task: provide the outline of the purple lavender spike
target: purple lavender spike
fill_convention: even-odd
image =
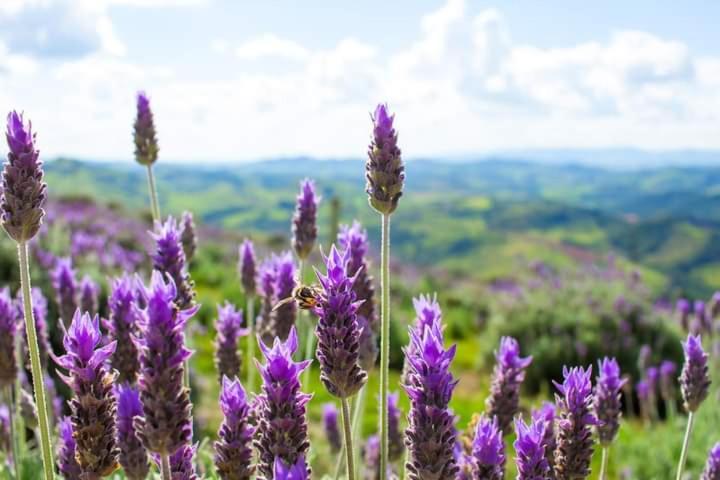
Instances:
[[[194,458],[197,451],[197,445],[184,444],[173,454],[169,458],[170,467],[172,480],[199,480],[200,478],[195,471]]]
[[[324,432],[332,453],[338,453],[342,447],[342,442],[340,430],[338,423],[338,410],[334,403],[324,403],[322,410],[322,420]]]
[[[366,165],[366,191],[368,195],[370,205],[381,214],[390,214],[395,211],[402,193],[405,176],[400,150],[397,146],[398,135],[393,126],[394,116],[389,114],[387,105],[379,104],[372,116],[373,124],[373,140],[369,147]]]
[[[294,251],[300,260],[303,261],[309,256],[313,249],[317,238],[317,227],[316,222],[317,210],[319,199],[316,194],[314,182],[309,179],[304,179],[300,185],[300,193],[297,198],[297,203],[292,222],[292,243]]]
[[[117,440],[120,451],[119,462],[128,480],[144,480],[148,474],[150,466],[147,451],[138,437],[134,425],[134,418],[143,415],[142,406],[138,390],[126,383],[116,386],[117,406]]]
[[[8,287],[4,287],[0,292],[0,389],[13,385],[18,375],[18,366],[16,361],[15,346],[16,343],[15,338],[17,332],[18,318],[16,309]]]
[[[661,395],[666,402],[674,402],[675,398],[675,386],[677,371],[677,366],[674,361],[666,360],[661,363],[659,368],[660,376],[660,389]]]
[[[296,267],[291,252],[286,252],[278,256],[273,256],[275,272],[275,286],[273,290],[275,297],[275,301],[290,297],[296,285]],[[276,309],[272,314],[273,333],[282,339],[286,339],[297,318],[297,307],[295,302],[289,302]]]
[[[64,417],[59,420],[58,426],[57,463],[58,470],[65,480],[80,480],[82,472],[81,468],[76,459],[76,442],[73,435],[73,427],[70,417]]]
[[[482,415],[477,423],[472,445],[472,455],[475,466],[475,470],[473,478],[477,479],[498,480],[503,480],[504,476],[504,469],[506,459],[502,433],[496,416],[491,418]]]
[[[394,461],[399,460],[403,455],[405,451],[404,436],[399,424],[402,413],[398,406],[398,399],[399,397],[397,393],[390,393],[388,396],[388,426],[389,448],[389,460]]]
[[[222,380],[222,389],[220,397],[220,407],[224,415],[224,419],[218,432],[218,440],[214,444],[214,463],[217,469],[219,477],[223,480],[249,480],[253,474],[254,470],[252,463],[253,452],[251,446],[254,428],[248,424],[250,410],[245,391],[237,378],[231,380],[224,376]]]
[[[276,303],[276,274],[275,263],[272,258],[265,260],[260,264],[257,275],[257,292],[260,297],[262,302],[260,312],[257,319],[256,326],[256,331],[261,336],[263,343],[271,343],[276,336],[274,331],[273,318],[274,314],[273,309]]]
[[[682,298],[678,300],[676,306],[676,311],[678,312],[678,316],[680,324],[684,331],[689,331],[689,320],[691,312],[691,306],[688,300]]]
[[[256,292],[256,262],[253,243],[249,239],[245,239],[241,245],[239,254],[240,260],[238,268],[240,273],[241,282],[246,296],[254,296]]]
[[[275,480],[309,480],[308,466],[306,464],[304,456],[300,455],[294,464],[289,465],[279,457],[275,459],[272,478]]]
[[[712,448],[709,453],[705,467],[701,476],[699,480],[720,480],[720,442],[717,442]]]
[[[156,243],[156,249],[152,257],[153,269],[171,277],[175,285],[176,295],[175,301],[181,310],[188,309],[195,305],[195,299],[194,285],[187,271],[187,264],[181,241],[177,223],[173,217],[168,217],[164,224],[156,223],[155,230],[152,235]]]
[[[593,400],[593,411],[598,421],[596,428],[598,435],[600,445],[606,447],[610,445],[614,439],[619,429],[620,425],[621,408],[622,408],[620,397],[623,381],[620,376],[620,369],[615,359],[606,358],[599,362],[599,373],[596,379],[596,383]]]
[[[51,273],[51,280],[53,288],[55,292],[59,314],[65,326],[68,326],[79,306],[78,299],[78,289],[75,271],[72,266],[72,262],[70,258],[58,258],[55,267]]]
[[[181,232],[181,241],[187,264],[191,263],[197,249],[197,236],[196,229],[192,213],[188,211],[184,211],[181,218],[182,229]]]
[[[521,357],[519,343],[513,338],[507,336],[500,339],[500,348],[495,352],[496,362],[491,382],[490,395],[486,401],[488,414],[497,418],[500,427],[504,434],[510,433],[513,419],[517,414],[519,410],[520,387],[525,377],[525,371],[532,361],[532,357]]]
[[[158,152],[158,146],[152,111],[151,111],[148,96],[143,92],[138,92],[137,97],[137,115],[134,126],[135,157],[137,162],[143,165],[150,166],[157,160]]]
[[[90,313],[92,315],[98,314],[98,299],[100,291],[99,287],[90,276],[86,275],[82,279],[80,285],[80,292],[79,303],[81,311]]]
[[[47,300],[40,289],[32,286],[31,293],[33,316],[35,321],[36,333],[36,337],[38,344],[38,351],[41,365],[45,371],[48,366],[48,362],[51,351],[47,322],[48,306]],[[26,361],[26,366],[27,372],[31,370],[29,354],[27,350],[27,335],[25,330],[21,328],[24,340],[23,344],[24,350],[23,354]],[[16,294],[17,314],[20,320],[24,315],[24,310],[21,290],[18,290]]]
[[[112,367],[118,372],[117,382],[121,383],[128,382],[134,385],[140,368],[138,350],[132,338],[138,334],[139,308],[137,301],[137,290],[132,279],[125,273],[123,276],[115,279],[112,284],[111,293],[108,300],[109,318],[105,323],[109,337],[117,342],[117,348],[111,360]]]
[[[708,372],[708,357],[703,349],[700,336],[696,336],[689,334],[686,341],[683,344],[685,355],[685,360],[679,381],[684,402],[685,407],[688,412],[695,412],[708,395],[710,383],[711,383]]]
[[[545,435],[543,441],[545,448],[545,457],[550,467],[548,474],[549,479],[555,479],[554,471],[552,467],[554,463],[554,453],[556,448],[555,431],[555,422],[556,408],[554,403],[550,402],[544,402],[540,408],[532,411],[531,415],[533,423],[542,423],[544,428]]]
[[[217,305],[218,317],[216,323],[215,356],[215,364],[221,382],[224,376],[231,378],[239,376],[242,364],[240,355],[238,351],[238,344],[240,337],[249,335],[249,330],[241,326],[244,324],[243,311],[236,309],[230,302],[225,302],[223,306]]]
[[[545,455],[546,449],[546,424],[542,421],[533,421],[530,425],[526,425],[521,418],[516,418],[515,423],[517,438],[514,444],[517,456],[517,469],[518,471],[517,480],[546,480],[550,478],[551,467]]]
[[[365,480],[380,480],[380,438],[376,435],[372,435],[367,440],[363,449],[363,455],[365,474],[364,476]]]

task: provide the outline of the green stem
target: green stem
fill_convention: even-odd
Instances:
[[[52,480],[54,476],[54,466],[47,412],[46,395],[41,366],[32,303],[27,244],[21,241],[18,245],[19,262],[24,311],[24,315],[29,354],[31,363],[32,381],[37,409],[40,434],[40,440],[45,476],[45,480]]]
[[[16,420],[15,409],[13,403],[13,395],[12,391],[13,387],[11,384],[5,387],[4,392],[10,415],[10,435],[12,443],[11,448],[12,459],[14,470],[14,480],[21,480],[20,471],[20,448],[18,436],[16,433]]]
[[[161,454],[161,476],[162,480],[172,480],[172,475],[170,463],[168,454]]]
[[[255,367],[254,363],[255,353],[255,345],[256,341],[255,332],[254,303],[254,297],[251,295],[247,295],[246,309],[247,321],[249,332],[247,339],[246,365],[247,371],[247,390],[251,392],[254,391],[255,375]]]
[[[354,406],[352,412],[352,422],[353,444],[359,444],[361,437],[361,420],[363,416],[365,407],[366,386],[363,386],[360,390],[355,398]],[[340,476],[340,472],[344,464],[344,453],[345,445],[343,444],[337,460],[336,462],[334,478],[337,480]],[[356,459],[356,465],[359,465],[357,456],[359,455],[359,449],[356,449],[355,455]]]
[[[151,164],[147,164],[147,170],[148,184],[151,206],[151,210],[154,222],[160,222],[161,218],[159,204],[155,182]]]
[[[686,462],[689,444],[693,426],[694,418],[694,412],[689,412],[688,416],[687,425],[680,458],[677,473],[676,480],[682,480],[682,477]]]
[[[315,339],[312,322],[309,314],[303,315],[303,311],[298,307],[296,324],[299,328],[304,322],[305,338],[305,343],[302,360],[312,359],[312,355]],[[299,259],[299,273],[298,282],[302,285],[304,281],[306,263],[304,259]],[[303,372],[302,381],[302,385],[308,387],[309,378],[312,366],[310,366]]]
[[[602,446],[602,452],[601,467],[600,471],[599,480],[605,480],[607,477],[607,471],[609,456],[609,446]]]
[[[380,439],[381,449],[380,480],[385,480],[387,476],[388,454],[388,402],[389,372],[390,332],[390,321],[389,316],[390,312],[389,265],[390,243],[390,214],[382,214],[381,252],[381,332],[380,387]]]
[[[354,451],[353,446],[351,421],[349,411],[348,400],[346,397],[341,399],[341,413],[345,439],[344,446],[345,444],[347,480],[354,480],[355,476],[354,461]]]
[[[11,392],[11,400],[14,407],[14,415],[9,402],[9,408],[11,408],[11,421],[14,427],[15,435],[13,435],[13,447],[15,451],[13,452],[18,460],[15,466],[18,480],[22,478],[22,462],[20,461],[24,456],[26,446],[25,443],[25,424],[22,415],[22,398],[20,393],[22,392],[22,380],[20,375],[16,375],[14,386]],[[22,337],[18,331],[15,337],[15,352],[16,364],[18,369],[23,369],[25,364],[22,345]]]

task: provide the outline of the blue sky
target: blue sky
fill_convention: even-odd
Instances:
[[[34,122],[44,154],[118,160],[131,157],[130,131],[136,90],[147,89],[155,109],[163,158],[178,161],[238,161],[289,155],[363,156],[370,132],[369,113],[378,101],[387,101],[396,113],[402,147],[408,156],[449,156],[526,149],[633,147],[652,150],[720,149],[720,28],[720,2],[635,1],[631,2],[516,1],[494,2],[463,0],[396,2],[187,0],[1,0],[0,5],[0,109],[22,108]]]

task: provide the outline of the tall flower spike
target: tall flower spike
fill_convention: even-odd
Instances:
[[[199,478],[195,471],[194,458],[197,451],[197,445],[183,444],[176,452],[170,456],[169,460],[172,480],[199,480]]]
[[[32,131],[31,122],[24,123],[23,115],[13,111],[8,114],[6,135],[9,151],[2,175],[2,197],[0,201],[2,226],[10,237],[18,243],[23,243],[35,237],[40,228],[44,214],[43,207],[47,198],[47,186],[43,179],[42,163],[39,159],[39,151],[34,147],[35,135]]]
[[[224,382],[223,377],[233,378],[239,376],[241,368],[241,357],[238,351],[238,343],[241,336],[247,336],[249,332],[247,328],[241,328],[244,322],[242,310],[237,310],[230,302],[225,302],[223,306],[217,305],[218,317],[216,323],[215,354],[215,364],[219,376],[219,380]]]
[[[304,456],[300,456],[295,463],[289,465],[279,457],[275,460],[273,478],[275,480],[308,480],[309,478],[308,468]]]
[[[130,480],[143,480],[147,477],[150,466],[147,451],[138,437],[134,425],[134,418],[143,414],[139,393],[136,389],[125,382],[117,386],[116,390],[117,402],[117,438],[120,451],[119,462],[123,469],[126,477]]]
[[[245,391],[237,378],[231,380],[227,377],[222,378],[222,390],[220,396],[220,407],[224,415],[224,419],[218,432],[218,440],[214,444],[215,455],[213,459],[221,480],[249,480],[253,473],[252,458],[253,454],[251,446],[254,429],[248,422],[250,410]]]
[[[554,403],[550,402],[544,402],[540,408],[532,411],[531,415],[533,424],[542,423],[544,428],[544,436],[543,443],[545,450],[544,454],[550,468],[549,469],[547,478],[551,479],[555,479],[554,471],[552,467],[554,463],[554,453],[556,448],[555,431],[555,412],[556,408]]]
[[[346,250],[342,255],[333,244],[329,256],[325,259],[327,275],[317,272],[317,277],[323,291],[318,306],[313,310],[319,317],[316,329],[316,335],[318,339],[317,354],[321,370],[321,381],[330,393],[339,398],[347,398],[355,394],[367,381],[367,373],[359,366],[359,342],[360,332],[357,321],[357,308],[359,304],[352,289],[355,278],[347,276],[347,264],[350,256]]]
[[[274,314],[273,309],[276,303],[276,296],[275,292],[276,286],[276,271],[273,259],[269,258],[264,260],[259,267],[257,277],[257,292],[262,301],[260,311],[257,319],[256,330],[261,337],[264,343],[271,343],[277,335],[273,332],[273,318]]]
[[[73,435],[73,427],[70,417],[64,417],[59,420],[58,427],[57,452],[57,466],[59,472],[65,480],[80,480],[82,471],[76,459],[76,442]]]
[[[35,321],[36,333],[41,365],[45,371],[48,366],[48,361],[51,350],[47,323],[48,305],[47,301],[40,288],[34,287],[31,290],[33,317]],[[21,319],[24,314],[24,310],[22,296],[22,291],[18,290],[16,294],[17,314]],[[25,340],[23,343],[24,351],[24,357],[26,360],[26,370],[31,371],[29,356],[27,349],[27,335],[25,329],[21,329]]]
[[[13,386],[18,374],[18,366],[16,361],[15,348],[15,338],[17,326],[17,312],[7,286],[0,291],[0,391],[5,387]]]
[[[685,360],[679,381],[684,402],[685,407],[688,412],[695,412],[708,395],[710,383],[711,383],[708,372],[708,357],[703,349],[700,336],[696,336],[689,334],[686,341],[683,344],[685,356]]]
[[[118,383],[128,382],[134,385],[140,368],[137,347],[132,339],[138,332],[138,325],[139,315],[137,305],[137,290],[132,279],[125,273],[123,276],[115,279],[112,284],[111,293],[108,300],[109,319],[104,323],[110,337],[117,342],[117,348],[111,359],[111,365],[118,373]]]
[[[488,414],[497,418],[501,430],[506,434],[510,432],[513,419],[519,411],[520,387],[525,377],[525,371],[532,361],[532,357],[521,357],[519,343],[512,337],[503,337],[500,341],[500,348],[495,352],[496,362],[491,381],[490,394],[486,401]]]
[[[502,433],[498,421],[496,417],[489,418],[483,415],[479,420],[476,427],[474,438],[472,444],[472,459],[474,463],[474,473],[473,478],[477,479],[496,480],[502,480],[504,477],[504,471],[506,459]]]
[[[561,384],[554,382],[560,394],[555,396],[560,412],[558,417],[556,434],[557,442],[554,459],[554,467],[556,478],[560,480],[573,480],[587,478],[590,473],[590,463],[593,451],[592,427],[598,423],[591,411],[592,403],[592,387],[591,383],[592,367],[585,369],[579,367],[574,367],[570,369],[563,368],[564,382]]]
[[[405,450],[403,433],[400,429],[400,418],[402,413],[398,406],[398,393],[393,393],[388,395],[388,416],[389,454],[390,461],[394,461],[398,460],[402,457]]]
[[[620,427],[620,419],[622,407],[620,398],[623,381],[620,376],[620,369],[617,362],[614,358],[611,359],[606,357],[598,363],[599,369],[599,373],[596,379],[593,402],[593,411],[598,421],[596,428],[600,445],[606,447],[610,445],[614,439]]]
[[[717,442],[712,448],[709,453],[705,467],[701,476],[700,480],[720,480],[720,442]]]
[[[526,425],[520,417],[515,420],[515,426],[517,438],[514,444],[517,456],[516,462],[518,471],[517,480],[547,480],[550,476],[551,467],[545,455],[546,447],[545,441],[546,435],[546,424],[542,421],[533,421],[530,425]]]
[[[195,305],[193,283],[187,271],[187,264],[181,241],[180,234],[176,220],[172,217],[168,217],[164,224],[155,224],[155,230],[152,235],[156,243],[156,250],[152,257],[153,269],[171,277],[175,285],[176,295],[175,301],[181,310],[187,309]]]
[[[442,311],[435,295],[431,296],[422,294],[418,297],[413,299],[413,304],[416,314],[411,332],[418,336],[422,337],[424,331],[426,327],[432,327],[435,325],[442,325]],[[405,365],[404,365],[402,378],[404,384],[409,371],[409,360],[410,356],[416,354],[412,340],[406,347]]]
[[[78,287],[76,278],[76,274],[72,266],[72,262],[70,258],[58,258],[55,266],[51,274],[51,282],[55,293],[59,314],[65,326],[69,324],[79,306],[78,301]]]
[[[374,367],[378,352],[376,334],[379,326],[374,304],[374,291],[373,280],[369,273],[369,264],[367,260],[368,242],[367,233],[356,220],[351,226],[341,225],[338,237],[338,244],[341,249],[349,251],[350,257],[347,268],[348,277],[356,276],[353,288],[358,301],[364,301],[357,309],[358,323],[361,330],[359,355],[361,367],[368,372]]]
[[[253,243],[249,239],[245,239],[240,247],[239,254],[240,261],[238,267],[242,286],[246,296],[254,296],[256,292],[256,261]]]
[[[367,440],[363,449],[363,456],[365,472],[364,476],[365,480],[378,480],[380,477],[380,438],[376,435],[372,435]]]
[[[82,279],[80,285],[80,295],[79,302],[81,311],[90,313],[92,315],[98,314],[98,299],[100,291],[99,287],[90,276],[86,275]]]
[[[144,92],[138,92],[137,97],[137,115],[134,126],[135,157],[137,162],[143,165],[150,166],[157,160],[159,150],[156,135],[152,112],[150,108],[149,100],[147,96]]]
[[[296,208],[292,222],[292,243],[294,251],[300,260],[304,260],[309,256],[313,249],[317,238],[317,226],[316,222],[317,210],[319,199],[316,194],[314,182],[309,179],[304,179],[300,185],[300,193],[297,198]]]
[[[193,353],[185,347],[184,327],[187,322],[198,310],[197,306],[181,311],[175,303],[176,289],[171,278],[167,284],[160,273],[156,271],[152,275],[149,292],[138,280],[142,301],[148,306],[143,310],[138,310],[139,318],[139,335],[134,339],[139,351],[140,369],[138,383],[144,416],[135,418],[135,425],[140,439],[149,451],[161,455],[171,455],[183,446],[190,443],[192,435],[191,404],[188,389],[183,386],[184,363]]]
[[[274,267],[275,271],[275,286],[273,290],[275,298],[275,302],[292,296],[292,292],[296,285],[296,268],[292,255],[289,251],[277,256],[273,256]],[[297,307],[295,302],[289,302],[276,309],[271,315],[272,330],[274,335],[282,339],[286,339],[297,318]]]
[[[78,309],[64,338],[63,343],[66,353],[55,361],[59,366],[68,371],[68,375],[60,375],[74,393],[70,401],[71,418],[73,433],[76,443],[76,457],[82,471],[81,479],[86,480],[94,480],[111,474],[118,466],[118,450],[116,442],[116,399],[112,389],[114,375],[109,372],[106,365],[116,346],[115,341],[101,347],[102,334],[99,330],[99,317],[91,318],[88,313],[82,314]]]
[[[369,147],[366,165],[366,191],[369,197],[369,203],[377,211],[382,214],[391,214],[397,207],[399,199],[402,194],[403,185],[405,178],[404,168],[401,157],[401,152],[397,145],[398,136],[393,126],[394,116],[389,114],[387,105],[379,104],[372,116],[373,126],[373,140]]]
[[[258,339],[260,348],[265,358],[265,364],[256,363],[263,380],[262,392],[258,397],[258,432],[255,436],[254,443],[258,453],[258,463],[259,475],[265,478],[273,478],[275,461],[279,458],[287,464],[295,465],[306,454],[309,447],[306,418],[306,405],[312,396],[301,392],[300,375],[310,364],[310,360],[295,362],[292,358],[298,347],[298,337],[294,326],[285,342],[275,338],[272,347],[268,347]],[[306,474],[310,476],[309,466]]]
[[[338,410],[334,403],[324,403],[322,410],[322,417],[323,429],[332,453],[338,453],[342,447],[342,442],[339,425],[338,424]]]
[[[660,387],[661,395],[666,402],[673,402],[675,397],[675,385],[677,369],[675,362],[668,360],[664,360],[659,367],[660,375]]]
[[[455,355],[456,346],[445,349],[440,317],[435,315],[432,324],[421,329],[418,325],[410,331],[410,344],[405,350],[408,366],[408,370],[405,379],[405,389],[410,399],[411,404],[405,441],[408,452],[408,461],[406,465],[410,480],[420,480],[428,478],[453,478],[458,471],[454,456],[454,449],[457,435],[454,425],[454,416],[448,406],[454,389],[457,383],[450,372],[450,365]]]
[[[194,257],[197,247],[197,238],[196,229],[192,213],[188,211],[184,211],[181,218],[182,226],[181,241],[186,260],[188,264],[191,262]]]

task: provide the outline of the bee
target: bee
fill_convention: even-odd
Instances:
[[[291,302],[295,301],[300,309],[307,310],[314,308],[320,300],[321,292],[319,286],[315,285],[304,285],[300,284],[293,289],[291,296],[278,301],[278,303],[273,307],[272,311],[276,310],[282,306]]]

